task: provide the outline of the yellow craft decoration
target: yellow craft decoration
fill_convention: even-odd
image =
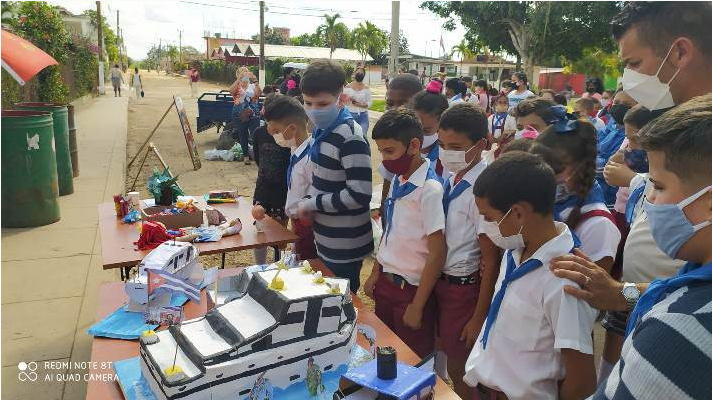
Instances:
[[[275,276],[271,282],[269,286],[270,289],[275,290],[284,290],[284,281],[283,279],[278,277],[279,276]]]
[[[156,335],[156,332],[153,330],[147,330],[142,332],[142,336],[152,336]]]
[[[175,365],[164,370],[166,377],[178,374],[183,372],[181,368],[179,366]]]

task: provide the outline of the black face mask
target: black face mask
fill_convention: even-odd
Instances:
[[[587,90],[588,93],[593,93],[595,92],[595,88],[593,87],[588,87]]]
[[[362,82],[365,76],[366,75],[362,73],[359,73],[355,74],[355,80],[358,82]]]
[[[610,114],[614,120],[617,124],[622,125],[624,117],[627,112],[631,107],[621,104],[615,104],[611,107],[610,112]]]

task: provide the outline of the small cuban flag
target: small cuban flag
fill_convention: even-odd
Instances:
[[[199,286],[192,284],[174,276],[174,275],[166,271],[157,269],[147,269],[148,279],[148,294],[149,296],[158,288],[166,289],[185,294],[190,299],[200,304],[201,298]]]

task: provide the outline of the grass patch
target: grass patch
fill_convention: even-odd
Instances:
[[[373,100],[372,105],[372,106],[368,109],[372,111],[385,112],[385,100]]]

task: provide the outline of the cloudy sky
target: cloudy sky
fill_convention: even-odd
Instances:
[[[205,51],[204,31],[219,32],[230,37],[248,38],[259,31],[259,2],[246,0],[232,1],[199,0],[183,1],[125,1],[102,1],[102,10],[114,30],[116,25],[116,10],[120,11],[120,20],[129,56],[135,59],[142,59],[150,47],[157,42],[178,44],[179,30],[183,30],[181,43],[192,46],[201,51]],[[314,32],[317,26],[322,23],[324,13],[332,14],[338,12],[347,26],[352,29],[360,22],[367,20],[390,32],[391,22],[391,12],[390,1],[297,1],[266,1],[265,23],[271,26],[291,28],[291,36]],[[458,27],[453,33],[442,29],[443,20],[426,11],[419,8],[420,1],[401,1],[400,28],[408,40],[411,52],[436,56],[442,51],[439,45],[441,33],[447,52],[464,37],[464,29]],[[48,3],[60,5],[76,14],[88,9],[96,9],[95,1],[81,0],[49,0]]]

